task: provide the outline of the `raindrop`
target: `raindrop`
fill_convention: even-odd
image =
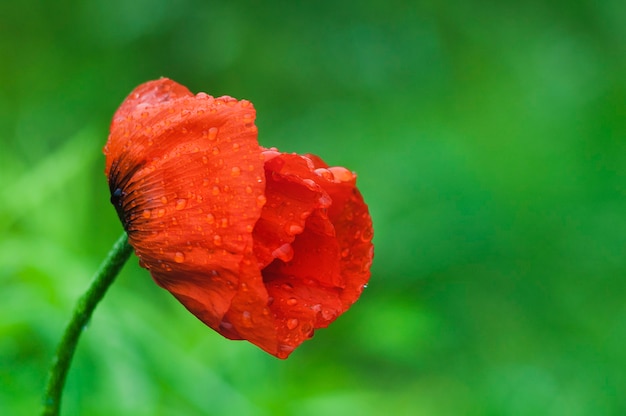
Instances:
[[[287,358],[290,353],[295,349],[295,347],[287,344],[280,344],[279,346],[279,350],[277,354],[277,357],[282,358]]]
[[[298,320],[294,318],[287,320],[286,325],[289,330],[291,330],[295,329],[298,325]]]
[[[211,140],[215,140],[219,131],[217,127],[211,127],[208,131],[208,139]]]
[[[272,252],[272,255],[276,258],[280,259],[284,262],[288,262],[293,259],[294,253],[294,251],[290,243],[285,243]]]
[[[347,248],[346,248],[341,251],[341,257],[344,258],[348,257],[349,253],[350,255],[350,250]]]
[[[372,231],[370,228],[366,228],[361,234],[361,239],[363,242],[367,242],[371,241],[373,236]]]
[[[319,169],[315,169],[314,172],[316,175],[320,176],[329,181],[334,181],[334,177],[332,172],[329,170],[325,168],[317,168]]]
[[[240,147],[241,146],[237,143],[233,143],[232,147],[234,151],[238,151]]]
[[[209,224],[213,224],[215,222],[215,218],[214,215],[209,213],[208,215],[207,213],[206,219]]]
[[[236,166],[231,169],[231,175],[234,177],[239,176],[241,173],[241,169],[238,167]]]
[[[215,186],[212,189],[212,193],[215,197],[216,196],[220,193],[220,191],[219,187]]]
[[[151,217],[151,213],[150,210],[146,209],[147,210],[144,210],[142,215],[143,215],[144,218],[149,219]]]
[[[334,318],[335,314],[334,312],[327,309],[323,309],[321,313],[323,319],[328,321]]]
[[[295,235],[299,234],[303,232],[303,228],[301,225],[293,223],[286,225],[285,230],[287,233],[291,235]]]
[[[167,197],[163,196],[162,198],[161,196],[161,200],[162,204],[167,204],[168,202],[168,201]]]
[[[185,259],[185,257],[183,253],[181,252],[176,252],[174,256],[174,261],[177,263],[183,263]]]
[[[349,182],[353,180],[354,176],[352,172],[347,169],[343,167],[331,167],[327,169],[332,173],[335,180],[335,182]]]
[[[159,209],[157,212],[157,217],[163,217],[165,214],[165,209]]]
[[[213,242],[216,246],[220,246],[222,243],[222,237],[219,235],[214,235],[213,238]]]
[[[220,220],[220,224],[221,228],[227,228],[228,226],[228,220],[227,218],[223,218]]]
[[[187,203],[187,200],[185,199],[178,199],[175,206],[176,210],[181,210],[185,208]]]
[[[287,305],[292,306],[296,305],[298,302],[298,300],[297,299],[292,297],[293,298],[289,298],[286,302]]]
[[[212,149],[212,154],[214,155],[218,155],[220,152],[219,147],[215,146]]]
[[[245,191],[247,192],[245,193],[251,194],[252,192],[253,191],[251,186],[246,186]]]
[[[251,327],[253,324],[251,316],[251,313],[248,311],[244,311],[242,314],[242,321],[243,325],[247,327]]]
[[[259,207],[263,207],[267,201],[267,198],[263,195],[259,195],[257,198],[257,206]]]

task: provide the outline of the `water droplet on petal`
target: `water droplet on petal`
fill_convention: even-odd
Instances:
[[[259,195],[257,198],[257,206],[259,207],[263,207],[267,201],[266,197],[263,195]]]
[[[290,319],[288,319],[286,323],[287,328],[291,330],[295,329],[298,325],[298,320],[294,318]]]
[[[242,314],[242,321],[243,325],[247,327],[251,327],[253,324],[251,314],[249,311],[244,311]]]
[[[319,176],[329,181],[334,181],[334,177],[332,172],[329,170],[325,168],[319,168],[314,170],[314,173]]]
[[[208,131],[208,139],[211,140],[215,140],[219,131],[217,127],[211,127]]]
[[[163,217],[165,214],[165,209],[159,209],[157,212],[157,217]]]
[[[212,193],[215,197],[216,196],[220,193],[220,191],[219,187],[215,186],[212,189]]]
[[[335,182],[349,182],[353,180],[354,178],[354,174],[350,171],[347,169],[343,167],[331,167],[327,169],[333,174],[333,175]]]
[[[150,210],[146,209],[145,211],[144,209],[142,216],[143,214],[143,217],[147,219],[151,217],[151,214]]]
[[[163,196],[162,198],[161,196],[161,200],[162,204],[167,204],[168,202],[168,201],[167,197]]]
[[[289,224],[288,223],[285,230],[288,234],[292,235],[296,235],[299,234],[303,232],[303,228],[301,225],[293,223]]]
[[[344,258],[348,257],[348,256],[350,252],[351,251],[347,248],[341,251],[341,257]]]
[[[220,152],[219,147],[215,146],[212,149],[212,154],[214,155],[218,155]]]
[[[286,302],[287,305],[292,306],[296,305],[298,302],[299,301],[295,298],[289,298]]]
[[[222,237],[219,235],[214,235],[213,238],[213,242],[216,246],[220,246],[222,243]]]
[[[209,224],[211,224],[215,222],[215,218],[214,215],[209,213],[208,215],[207,213],[206,219]]]
[[[291,245],[292,244],[287,243],[282,245],[272,252],[272,255],[276,258],[280,259],[284,262],[288,262],[293,259],[294,253],[294,251]]]
[[[287,344],[280,344],[279,346],[279,350],[277,354],[277,357],[282,358],[287,358],[291,352],[295,349],[295,347]]]
[[[185,199],[178,199],[175,206],[176,210],[181,210],[185,208],[187,203],[187,200]]]
[[[361,239],[363,242],[367,242],[371,241],[373,236],[372,231],[370,228],[365,228],[361,234]]]
[[[251,194],[252,192],[253,191],[251,186],[246,186],[245,191],[247,192],[245,193]]]
[[[323,319],[329,321],[335,317],[335,313],[332,311],[327,309],[323,309],[321,313]]]
[[[174,261],[177,263],[183,263],[185,259],[185,257],[183,253],[181,252],[176,252],[174,256]]]
[[[235,177],[240,175],[241,173],[241,169],[239,167],[235,166],[236,167],[232,167],[231,172],[231,176]]]

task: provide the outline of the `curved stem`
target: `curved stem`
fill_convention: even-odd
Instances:
[[[132,252],[132,248],[128,242],[127,234],[125,232],[116,242],[97,272],[89,288],[79,299],[74,309],[73,315],[65,331],[54,358],[48,377],[44,398],[42,415],[49,416],[55,416],[59,414],[62,393],[68,371],[80,334],[89,320],[97,304],[101,300]]]

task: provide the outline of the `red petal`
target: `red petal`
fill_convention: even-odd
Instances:
[[[355,176],[344,168],[323,168],[327,165],[316,156],[284,155],[272,150],[269,159],[265,164],[267,183],[266,195],[268,199],[254,232],[255,245],[254,251],[262,267],[272,261],[261,271],[271,300],[269,307],[276,319],[279,352],[277,356],[284,358],[301,343],[312,336],[314,330],[328,325],[348,308],[357,299],[369,277],[369,269],[373,252],[371,242],[371,221],[367,209],[355,186]],[[282,258],[274,253],[289,244],[293,252],[292,258]],[[293,233],[285,232],[294,222],[301,232]]]
[[[328,210],[328,215],[335,228],[337,239],[341,252],[341,273],[344,278],[345,286],[340,295],[346,309],[357,300],[370,277],[370,270],[374,253],[372,241],[373,233],[372,222],[368,208],[355,184],[356,176],[349,177],[346,169],[342,168],[329,168],[333,176],[333,180],[325,179],[319,184],[326,190],[334,202]]]
[[[224,97],[215,99],[204,94],[192,95],[170,80],[162,79],[138,87],[121,106],[111,127],[111,133],[105,151],[112,196],[119,187],[119,213],[142,265],[150,270],[156,282],[171,292],[193,313],[216,330],[237,291],[240,278],[240,263],[252,249],[252,230],[260,214],[264,188],[263,168],[254,123],[255,112],[250,102]]]
[[[286,154],[273,155],[265,164],[265,173],[267,182],[265,194],[267,201],[262,211],[261,217],[255,226],[254,235],[254,251],[261,268],[265,267],[278,257],[287,262],[293,253],[288,245],[293,242],[295,237],[304,230],[306,220],[315,209],[325,208],[329,206],[331,201],[326,192],[316,183],[312,180],[314,176],[306,159],[301,156]]]

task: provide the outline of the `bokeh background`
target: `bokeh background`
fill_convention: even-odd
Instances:
[[[374,219],[376,254],[370,285],[352,309],[282,362],[247,343],[227,341],[198,322],[131,259],[95,313],[80,342],[67,384],[62,410],[67,415],[615,415],[626,415],[626,3],[620,0],[580,1],[294,1],[99,0],[50,2],[25,0],[0,3],[0,414],[36,415],[47,370],[74,303],[122,229],[109,201],[102,151],[111,116],[121,101],[137,84],[166,75],[196,91],[250,99],[257,107],[261,144],[287,151],[319,153],[330,163],[354,169]]]

